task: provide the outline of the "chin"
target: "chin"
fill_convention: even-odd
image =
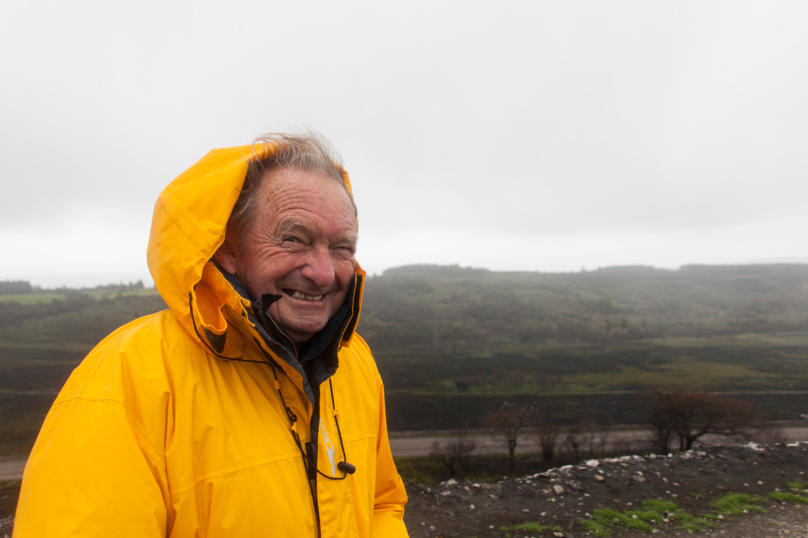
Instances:
[[[285,331],[291,335],[296,335],[295,340],[303,341],[307,340],[326,326],[328,318],[312,320],[296,320],[292,322],[281,324]]]

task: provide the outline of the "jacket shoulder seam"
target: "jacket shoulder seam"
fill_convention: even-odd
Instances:
[[[135,327],[131,327],[126,330],[122,331],[109,341],[104,343],[103,352],[97,348],[91,351],[85,358],[86,361],[88,357],[98,354],[98,358],[94,368],[86,377],[85,381],[78,390],[75,397],[82,397],[86,389],[97,373],[102,364],[109,359],[110,355],[118,351],[121,345],[121,340],[127,336]],[[163,310],[146,316],[140,319],[145,319],[157,316],[171,310]],[[66,401],[74,398],[72,397],[67,400],[59,400],[57,396],[57,402]],[[92,399],[94,398],[84,397],[87,399]]]
[[[126,421],[136,440],[138,445],[154,464],[158,466],[165,471],[166,466],[163,460],[159,455],[145,439],[138,430],[135,424],[126,417]],[[54,403],[51,408],[60,407],[75,401],[83,401],[103,403],[112,403],[120,405],[125,411],[127,407],[125,402],[119,399],[103,397],[104,398],[95,398],[79,395]]]
[[[176,489],[172,492],[171,496],[175,497],[193,489],[199,484],[215,479],[233,475],[251,470],[260,467],[300,458],[301,456],[299,452],[291,452],[287,455],[283,455],[278,457],[265,460],[255,463],[248,464],[242,467],[238,467],[222,471],[214,472],[198,477],[194,478],[193,483]]]

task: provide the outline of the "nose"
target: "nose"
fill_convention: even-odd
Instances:
[[[329,288],[333,285],[335,278],[334,264],[328,247],[324,246],[318,246],[311,250],[309,262],[301,271],[301,275],[311,281],[320,289]]]

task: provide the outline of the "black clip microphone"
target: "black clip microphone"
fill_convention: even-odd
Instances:
[[[343,472],[347,474],[354,474],[356,470],[355,466],[345,461],[341,461],[337,466],[338,469]]]

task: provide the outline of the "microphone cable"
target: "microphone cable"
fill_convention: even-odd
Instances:
[[[338,413],[335,406],[334,392],[331,378],[328,379],[331,394],[332,406],[335,423],[337,427],[343,458],[337,467],[344,474],[340,477],[331,477],[321,472],[317,467],[316,461],[311,461],[302,446],[299,435],[295,430],[294,426],[297,421],[297,417],[287,405],[281,390],[281,386],[275,366],[272,362],[268,362],[272,369],[275,382],[275,387],[280,397],[290,423],[292,436],[302,456],[307,468],[307,476],[313,476],[312,469],[325,478],[336,481],[344,480],[347,476],[355,473],[356,467],[346,461],[347,457],[339,423]]]

